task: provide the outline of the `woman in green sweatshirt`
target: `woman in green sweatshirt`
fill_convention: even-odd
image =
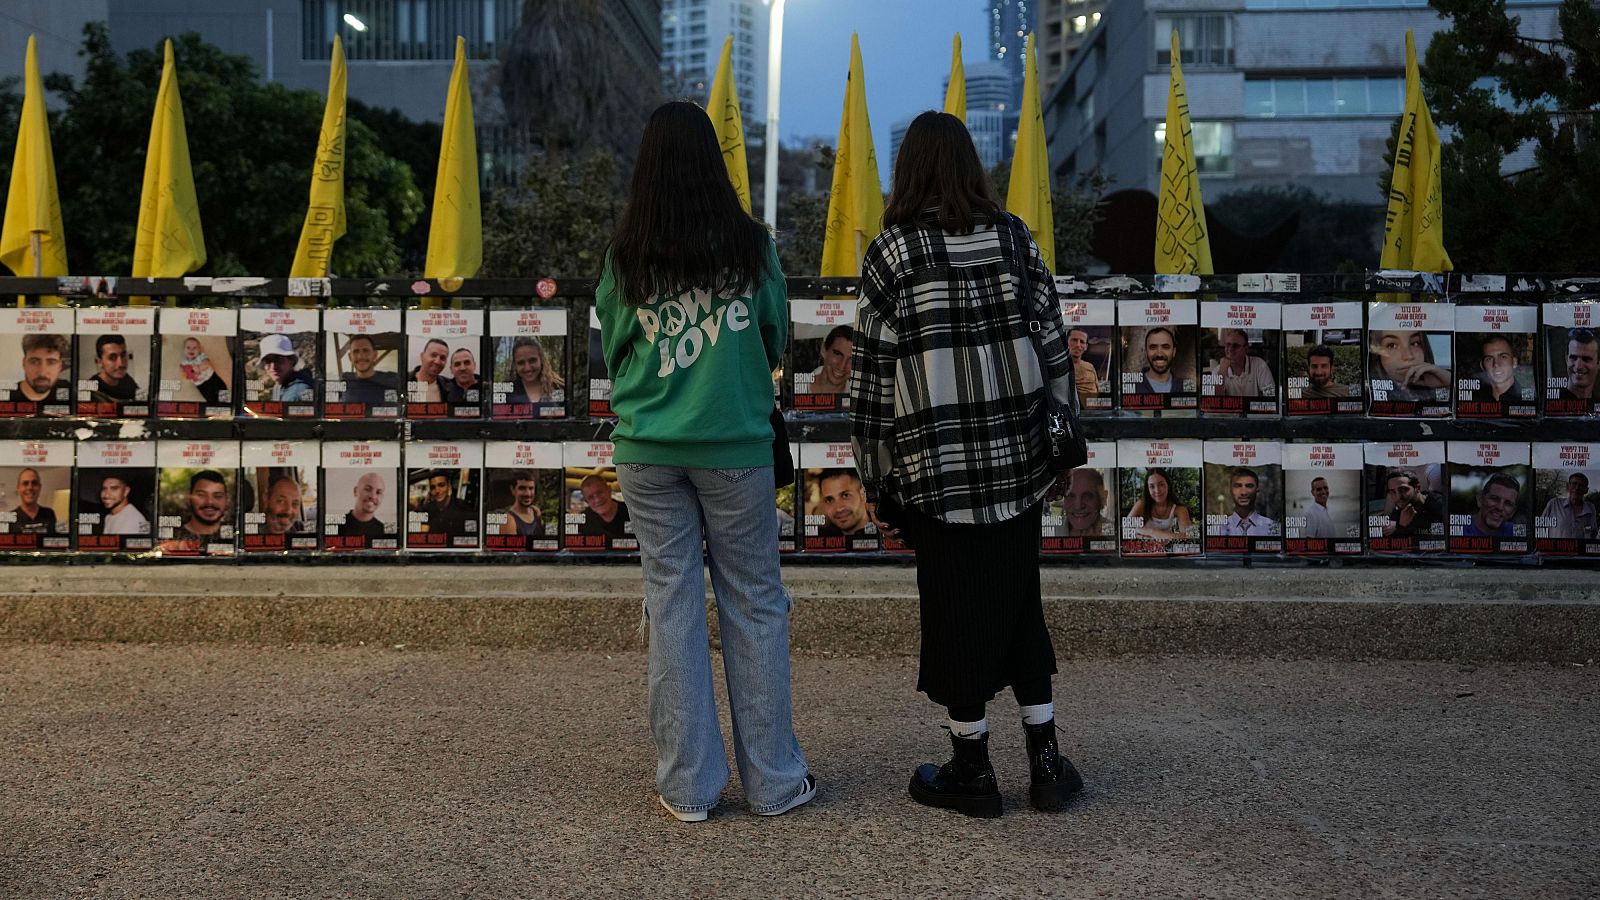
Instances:
[[[702,546],[708,551],[734,730],[735,755],[749,806],[758,815],[779,815],[812,799],[816,788],[792,728],[788,628],[789,598],[780,581],[773,467],[772,380],[787,340],[787,290],[767,228],[744,211],[730,181],[710,119],[699,106],[679,100],[656,109],[645,129],[625,211],[609,250],[596,298],[605,359],[613,380],[615,462],[640,548],[649,634],[649,714],[658,756],[657,781],[661,804],[680,821],[704,821],[730,777],[714,697],[706,622]]]

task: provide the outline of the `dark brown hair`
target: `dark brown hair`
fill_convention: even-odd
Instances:
[[[977,226],[998,222],[1002,212],[998,198],[981,163],[971,137],[962,121],[949,113],[927,111],[916,117],[906,131],[894,164],[891,193],[883,216],[883,227],[912,224],[921,221],[938,224],[944,232],[969,235]]]
[[[745,212],[732,185],[712,123],[706,112],[694,103],[682,100],[665,103],[651,114],[642,137],[627,204],[607,252],[626,305],[639,306],[658,296],[677,296],[693,290],[749,292],[767,275],[771,238],[765,226]]]

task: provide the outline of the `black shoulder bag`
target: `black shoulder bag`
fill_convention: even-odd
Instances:
[[[1026,225],[1019,217],[1011,214],[1009,223],[1011,240],[1016,252],[1016,260],[1020,274],[1020,287],[1017,298],[1022,316],[1030,335],[1044,385],[1043,423],[1048,453],[1048,466],[1052,472],[1061,473],[1085,465],[1087,461],[1086,439],[1079,420],[1076,390],[1071,393],[1071,402],[1062,404],[1053,393],[1041,335],[1043,324],[1033,306],[1030,271],[1031,259],[1027,244],[1018,234],[1027,234]]]

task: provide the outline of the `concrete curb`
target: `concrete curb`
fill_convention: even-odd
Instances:
[[[0,641],[48,641],[399,644],[415,647],[482,646],[611,652],[637,650],[641,583],[634,567],[596,566],[466,568],[369,566],[312,567],[285,565],[239,569],[214,567],[8,566],[7,588],[0,589]],[[1231,569],[1215,571],[1050,569],[1043,574],[1047,618],[1062,656],[1093,657],[1133,654],[1583,662],[1600,657],[1600,577],[1583,571],[1488,571],[1397,568],[1386,570]],[[902,566],[791,568],[784,575],[795,601],[792,636],[796,652],[809,655],[914,655],[918,642],[915,572]]]

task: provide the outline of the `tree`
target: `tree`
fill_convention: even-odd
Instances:
[[[1055,271],[1060,274],[1085,272],[1093,257],[1091,244],[1096,227],[1103,218],[1102,200],[1112,181],[1097,169],[1078,177],[1071,189],[1052,186],[1053,227],[1056,253]],[[1011,160],[1007,159],[996,165],[989,173],[991,181],[1004,202],[1010,184]]]
[[[1442,171],[1444,181],[1446,244],[1457,269],[1487,271],[1592,271],[1600,268],[1600,243],[1594,239],[1593,210],[1600,206],[1600,138],[1596,112],[1600,107],[1600,10],[1589,0],[1565,0],[1558,10],[1559,38],[1535,39],[1518,34],[1519,18],[1507,15],[1505,0],[1432,0],[1431,4],[1451,25],[1434,36],[1425,54],[1424,91],[1443,138]],[[1506,160],[1531,149],[1531,165],[1521,172],[1506,172]]]
[[[225,53],[189,32],[173,39],[190,149],[208,255],[202,274],[273,276],[288,270],[303,221],[324,98],[320,94],[261,84],[250,59]],[[67,106],[52,115],[51,129],[71,270],[82,274],[130,272],[150,122],[162,66],[162,49],[133,51],[123,60],[112,51],[104,23],[88,23],[81,52],[87,62],[81,83],[58,73],[46,77],[46,89],[59,94]],[[372,131],[358,119],[348,125],[346,188],[348,232],[335,246],[332,270],[343,275],[390,275],[402,270],[398,239],[418,218],[425,204],[407,165],[382,151]],[[8,113],[11,135],[20,103],[14,84],[0,99],[0,112]],[[0,178],[10,179],[11,153],[0,154]]]
[[[440,151],[442,126],[437,122],[413,122],[397,109],[372,107],[352,98],[347,104],[348,116],[368,127],[382,152],[400,161],[409,169],[419,194],[431,212]],[[429,225],[428,215],[418,215],[409,228],[395,235],[400,257],[400,268],[407,272],[421,273],[425,263]]]
[[[1207,216],[1219,218],[1237,235],[1260,235],[1270,231],[1298,212],[1298,226],[1273,265],[1285,272],[1319,273],[1349,270],[1356,271],[1372,266],[1379,256],[1383,215],[1380,207],[1330,199],[1301,185],[1258,186],[1224,195],[1207,203]]]
[[[625,202],[614,157],[598,150],[576,161],[536,152],[527,160],[515,185],[491,192],[484,206],[485,241],[483,275],[497,277],[563,275],[597,278],[603,266],[603,255]]]
[[[631,160],[650,112],[661,100],[661,73],[627,51],[617,38],[606,8],[599,0],[525,0],[520,22],[499,69],[499,86],[508,122],[524,123],[524,137],[531,146],[552,154],[572,154],[578,157],[595,150],[613,153],[621,160]]]

